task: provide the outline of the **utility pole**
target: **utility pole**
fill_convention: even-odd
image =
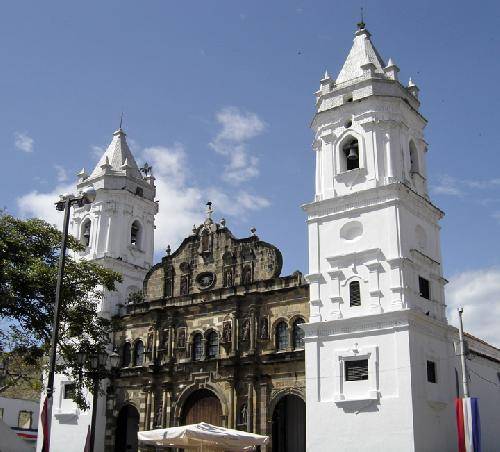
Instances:
[[[463,307],[458,307],[459,321],[459,335],[460,353],[462,372],[463,394],[464,398],[468,398],[469,396],[468,374],[467,371],[465,355],[464,337],[463,330],[463,323],[462,319],[463,311]]]

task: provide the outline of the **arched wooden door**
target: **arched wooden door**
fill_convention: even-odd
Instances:
[[[201,389],[192,393],[187,399],[182,408],[181,420],[181,425],[185,425],[202,422],[206,422],[218,426],[222,426],[222,408],[219,399],[212,391],[205,389]]]
[[[138,440],[137,435],[139,428],[139,414],[136,408],[131,405],[125,405],[119,412],[117,420],[117,426],[115,432],[115,452],[137,452],[138,448]]]
[[[306,441],[305,410],[305,403],[300,397],[291,394],[283,397],[277,404],[274,410],[272,420],[272,452],[305,452]]]

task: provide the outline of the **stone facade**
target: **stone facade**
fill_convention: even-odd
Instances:
[[[180,425],[186,421],[185,404],[198,389],[209,390],[220,402],[220,417],[212,418],[213,424],[271,435],[274,407],[284,395],[294,394],[305,400],[304,356],[302,331],[297,325],[309,319],[308,286],[299,272],[281,278],[282,257],[279,249],[253,236],[237,240],[224,223],[212,222],[210,205],[207,220],[187,237],[175,252],[167,255],[149,271],[144,282],[144,298],[136,297],[136,301],[127,305],[119,318],[120,327],[113,339],[122,356],[122,366],[108,391],[106,450],[115,450],[115,435],[119,413],[124,406],[131,405],[139,411],[139,430]]]

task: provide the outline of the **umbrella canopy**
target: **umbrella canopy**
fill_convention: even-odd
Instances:
[[[232,429],[223,428],[202,422],[197,424],[138,432],[138,439],[144,444],[149,444],[159,446],[184,447],[218,447],[226,450],[241,451],[250,450],[258,445],[265,445],[269,442],[269,437]]]

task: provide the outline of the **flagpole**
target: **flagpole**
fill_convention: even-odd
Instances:
[[[463,324],[462,318],[463,312],[463,307],[458,307],[459,321],[459,333],[460,353],[462,372],[463,394],[464,398],[469,398],[469,386],[467,376],[468,375],[467,371],[465,355]]]

